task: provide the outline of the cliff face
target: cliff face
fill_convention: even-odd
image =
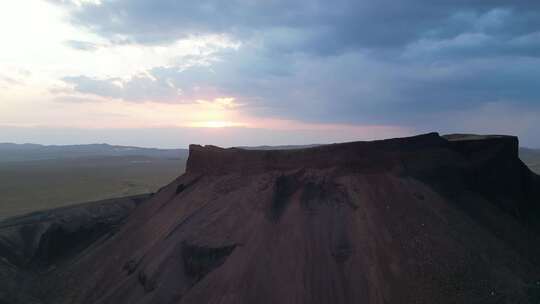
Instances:
[[[519,145],[517,137],[505,136],[479,136],[471,138],[471,135],[446,135],[452,148],[465,158],[467,162],[462,177],[468,188],[482,194],[492,203],[507,213],[518,219],[530,228],[540,231],[540,181],[539,176],[531,172],[524,163],[518,159]]]
[[[33,296],[49,303],[537,303],[540,295],[540,228],[540,181],[517,157],[517,138],[505,136],[482,137],[466,135],[453,135],[445,137],[432,133],[415,137],[369,142],[357,142],[329,145],[297,150],[259,150],[227,149],[191,145],[186,173],[135,209],[118,232],[42,276],[49,283],[41,284]]]

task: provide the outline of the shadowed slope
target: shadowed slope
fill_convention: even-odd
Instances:
[[[145,194],[134,196],[107,200],[36,212],[21,216],[10,218],[0,222],[0,283],[0,303],[6,302],[11,304],[24,303],[41,303],[40,299],[44,298],[40,282],[47,283],[50,275],[55,273],[58,268],[69,267],[70,263],[99,245],[115,233],[131,212],[140,204],[148,199],[151,195]]]

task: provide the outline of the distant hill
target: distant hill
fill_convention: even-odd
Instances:
[[[532,169],[530,170],[532,170],[538,174],[540,174],[540,149],[520,148],[519,155],[520,159]]]
[[[27,144],[0,143],[0,162],[25,161],[80,158],[119,156],[141,156],[157,158],[187,158],[188,154],[188,149],[166,149],[144,148],[128,146],[118,146],[106,144],[70,145],[49,145]]]

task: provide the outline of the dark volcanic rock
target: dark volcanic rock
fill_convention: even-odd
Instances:
[[[33,241],[5,242],[10,249],[1,251],[10,282],[28,270],[34,271],[46,268],[48,283],[23,286],[37,291],[25,294],[44,303],[382,303],[538,303],[540,295],[540,180],[517,157],[518,138],[507,136],[440,135],[433,133],[414,137],[370,142],[355,142],[292,150],[252,150],[191,146],[186,173],[135,209],[112,237],[95,237],[101,229],[99,225],[93,229],[47,227],[53,240],[40,247]],[[39,227],[20,234],[48,236]],[[67,245],[71,239],[88,241],[72,246]],[[35,255],[41,263],[32,263]]]

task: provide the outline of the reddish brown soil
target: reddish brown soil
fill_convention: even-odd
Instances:
[[[98,244],[94,244],[64,265],[43,275],[36,297],[47,303],[395,303],[537,303],[540,298],[540,185],[539,178],[526,168],[517,156],[518,141],[516,137],[465,137],[456,134],[447,139],[434,133],[414,137],[371,142],[358,142],[330,145],[298,150],[264,151],[191,146],[186,173],[135,209],[117,233]]]

